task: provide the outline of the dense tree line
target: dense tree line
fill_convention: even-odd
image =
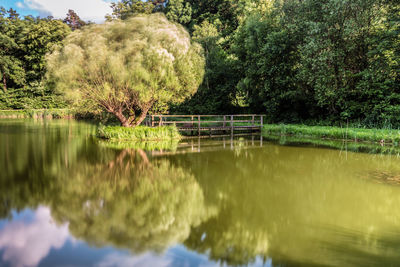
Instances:
[[[29,16],[22,18],[12,9],[8,11],[1,7],[0,12],[0,77],[1,79],[0,108],[29,108],[52,107],[59,105],[60,101],[53,93],[43,82],[46,71],[46,64],[45,55],[53,49],[55,45],[60,44],[70,31],[70,28],[60,20],[56,20],[50,17],[46,18],[36,18]]]
[[[394,0],[258,0],[254,1],[246,0],[124,0],[112,4],[113,13],[106,16],[106,20],[124,20],[137,14],[163,12],[169,20],[180,23],[187,29],[194,40],[202,44],[206,57],[205,76],[196,94],[182,104],[169,106],[169,112],[190,113],[213,113],[254,112],[267,114],[270,122],[322,122],[326,123],[350,121],[377,126],[389,125],[396,126],[400,124],[400,4]],[[41,83],[46,68],[43,60],[45,54],[51,51],[52,44],[58,44],[70,31],[61,21],[48,18],[44,19],[27,17],[21,20],[13,10],[1,12],[0,66],[2,75],[6,81],[3,91],[0,95],[0,105],[20,108],[27,104],[10,104],[5,95],[6,88],[24,88],[23,95],[41,95],[45,99],[54,97],[53,92]],[[26,33],[39,35],[47,26],[59,29],[42,38],[33,37],[27,39]],[[68,25],[74,30],[76,26],[83,26],[71,11]]]

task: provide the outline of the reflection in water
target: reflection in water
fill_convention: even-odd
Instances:
[[[241,138],[232,140],[183,140],[175,152],[162,150],[145,152],[142,148],[152,148],[148,145],[132,147],[103,145],[89,136],[93,129],[85,124],[67,123],[30,123],[25,121],[0,125],[0,158],[0,196],[0,217],[12,219],[8,222],[0,222],[0,254],[3,261],[11,262],[13,266],[55,266],[72,258],[81,259],[83,263],[68,262],[67,266],[203,266],[212,265],[297,266],[302,265],[353,266],[366,265],[370,266],[399,265],[400,230],[400,187],[390,183],[400,177],[400,160],[397,156],[361,154],[321,148],[280,146],[256,139]],[[85,257],[75,250],[68,252],[66,240],[79,239],[85,246]],[[26,208],[35,209],[35,217],[24,221],[13,215]]]
[[[73,168],[58,177],[57,184],[58,189],[50,200],[50,204],[54,218],[60,222],[68,222],[71,233],[76,237],[84,239],[88,242],[99,246],[112,245],[130,249],[135,252],[151,250],[160,252],[170,246],[183,241],[189,236],[191,227],[195,227],[215,213],[215,209],[205,207],[202,189],[188,170],[174,166],[166,159],[161,159],[149,162],[146,153],[141,150],[123,150],[116,153],[115,157],[108,161],[92,163],[83,159],[76,163]]]
[[[69,237],[68,228],[68,224],[58,225],[55,224],[50,215],[50,209],[43,207],[39,207],[35,212],[31,221],[17,220],[11,222],[1,229],[0,230],[0,251],[4,250],[2,257],[2,261],[11,263],[12,266],[37,266],[42,259],[47,256],[51,249],[57,249],[61,248]]]
[[[337,151],[322,149],[285,147],[270,145],[258,150],[248,150],[246,154],[239,155],[226,151],[217,153],[195,154],[174,157],[176,161],[191,167],[193,172],[206,193],[205,198],[213,203],[217,203],[220,211],[217,217],[212,218],[193,230],[185,245],[200,252],[210,252],[210,258],[233,265],[245,264],[255,260],[257,256],[264,255],[264,259],[271,258],[274,264],[297,265],[319,264],[336,266],[365,264],[362,254],[368,255],[368,265],[380,265],[383,259],[381,255],[386,255],[385,262],[398,263],[399,258],[395,252],[400,243],[400,239],[392,238],[393,247],[387,245],[387,236],[399,236],[400,216],[400,188],[387,185],[377,185],[359,177],[367,174],[372,170],[389,170],[400,174],[400,160],[396,157],[349,153],[347,156]],[[202,169],[204,157],[208,159],[207,170]],[[358,254],[346,251],[360,252]]]

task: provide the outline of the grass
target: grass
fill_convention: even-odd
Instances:
[[[133,141],[142,140],[163,140],[180,139],[181,136],[178,130],[175,126],[148,127],[144,126],[138,126],[133,128],[129,127],[115,126],[99,126],[97,136],[104,139],[119,140],[129,140]]]
[[[55,118],[53,119],[72,117],[75,115],[71,110],[67,109],[25,109],[23,110],[0,110],[0,118]]]
[[[324,126],[289,125],[281,124],[270,124],[264,126],[262,131],[264,136],[273,135],[286,135],[300,137],[323,138],[335,139],[344,140],[365,141],[370,142],[381,142],[382,140],[386,143],[392,143],[398,146],[400,139],[400,130],[394,129],[375,129],[353,128],[347,128]]]

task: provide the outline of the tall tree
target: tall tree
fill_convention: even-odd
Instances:
[[[139,125],[144,119],[147,113],[155,104],[171,103],[178,103],[195,93],[203,78],[204,66],[203,51],[199,45],[191,42],[190,36],[182,26],[169,22],[161,13],[151,15],[138,15],[128,20],[89,26],[73,33],[65,40],[65,47],[57,50],[48,58],[49,66],[49,76],[60,90],[65,92],[72,102],[96,110],[102,109],[115,115],[124,127],[133,127]]]
[[[65,38],[70,32],[70,30],[68,26],[60,20],[56,20],[51,18],[37,18],[27,17],[25,20],[25,24],[22,35],[23,34],[21,46],[23,50],[24,54],[23,58],[24,66],[27,76],[27,82],[41,81],[46,72],[46,62],[45,57],[47,53],[51,53],[56,47],[60,45]]]
[[[77,15],[75,11],[70,9],[67,14],[66,18],[64,19],[64,23],[66,23],[71,29],[73,31],[82,27],[86,25],[86,22],[85,22]]]
[[[109,14],[106,15],[106,20],[110,21],[114,19],[120,19],[124,20],[134,15],[139,14],[150,14],[158,11],[162,11],[167,1],[165,0],[144,0],[146,1],[138,0],[121,0],[123,1],[111,3],[111,7],[113,11],[111,15]]]
[[[9,85],[14,86],[19,86],[23,84],[25,80],[25,72],[22,66],[23,64],[18,56],[21,54],[20,40],[21,36],[21,31],[23,27],[23,23],[16,12],[12,9],[7,11],[3,8],[0,8],[0,76],[2,84],[3,90],[6,92]]]

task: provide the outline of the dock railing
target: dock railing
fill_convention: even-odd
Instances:
[[[175,125],[180,131],[196,132],[200,135],[201,131],[211,131],[231,131],[232,134],[235,131],[255,131],[260,130],[263,126],[265,115],[253,114],[241,114],[237,115],[148,115],[144,123],[145,125],[153,127],[167,125]]]

